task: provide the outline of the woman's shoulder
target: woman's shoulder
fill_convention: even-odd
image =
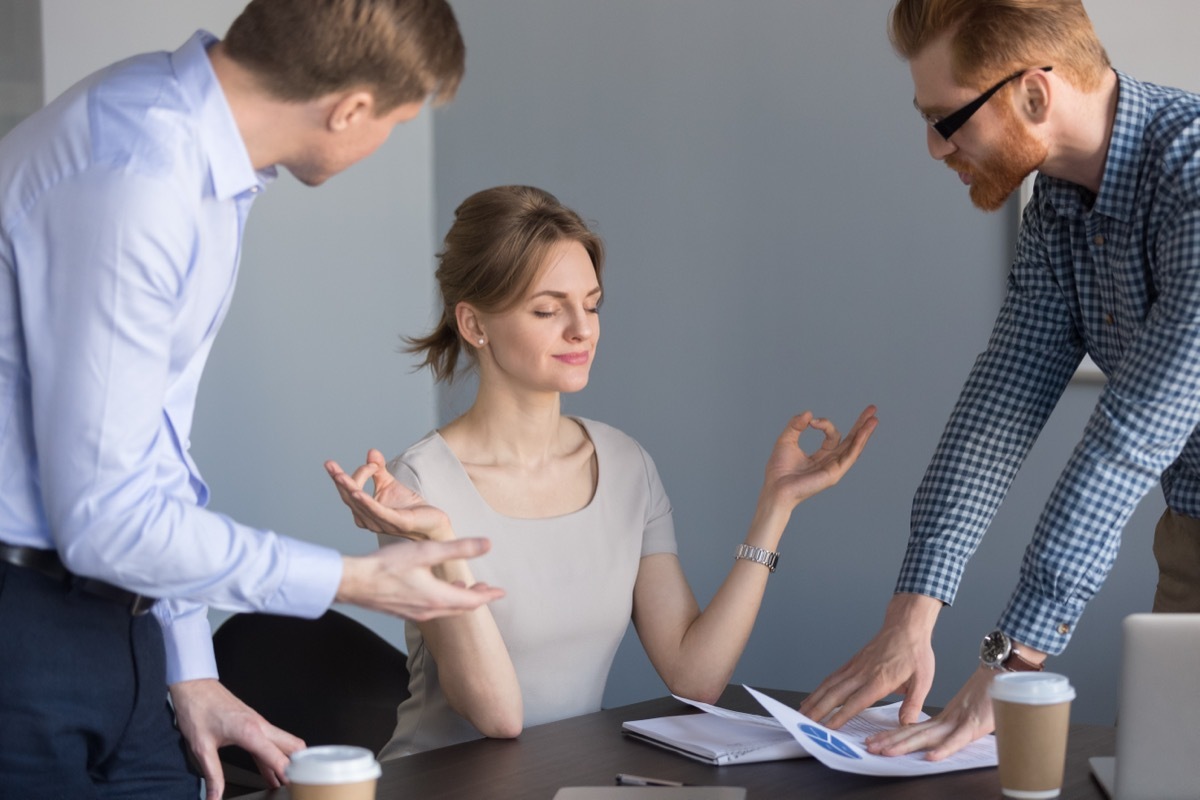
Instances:
[[[621,447],[641,447],[632,437],[612,425],[584,417],[574,416],[572,417],[595,443]]]
[[[607,491],[637,499],[636,505],[646,507],[647,513],[656,514],[663,510],[669,514],[669,502],[655,463],[648,452],[633,437],[610,425],[583,418],[575,417],[593,441],[599,464],[600,480]]]
[[[630,435],[615,427],[605,423],[581,417],[573,417],[584,429],[596,449],[598,458],[626,462],[634,461],[647,465],[653,465],[649,455],[643,446]]]
[[[393,475],[400,477],[400,473],[406,470],[417,475],[452,465],[453,455],[437,430],[435,429],[411,445],[400,454],[388,461],[388,469]]]

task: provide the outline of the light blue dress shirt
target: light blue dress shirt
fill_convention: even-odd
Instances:
[[[1080,440],[1050,495],[1022,563],[1018,586],[999,622],[1002,631],[1050,655],[1063,651],[1087,603],[1103,583],[1117,555],[1123,527],[1141,498],[1160,480],[1170,509],[1191,517],[1200,517],[1200,228],[1200,96],[1137,81],[1119,72],[1119,100],[1099,194],[1062,180],[1039,176],[1024,216],[1006,296],[986,351],[977,360],[913,503],[912,534],[897,588],[952,602],[964,568],[1003,499],[1012,480],[1086,351],[1108,378]]]
[[[76,85],[0,140],[0,542],[56,549],[69,569],[162,600],[154,607],[167,642],[168,682],[216,676],[206,606],[316,617],[331,604],[342,573],[337,551],[247,527],[205,508],[209,492],[187,450],[201,372],[233,294],[246,214],[275,171],[255,172],[207,56],[213,37],[200,31],[177,51],[142,55],[111,66]]]

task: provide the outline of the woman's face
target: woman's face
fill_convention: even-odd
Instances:
[[[504,381],[515,389],[554,392],[576,392],[586,386],[599,335],[598,307],[601,291],[591,259],[583,246],[577,241],[563,241],[553,247],[534,281],[521,301],[511,309],[501,313],[480,315],[490,357],[481,359],[481,378]]]

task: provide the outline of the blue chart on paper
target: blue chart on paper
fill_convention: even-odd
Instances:
[[[830,752],[843,757],[862,760],[862,756],[841,740],[822,729],[808,724],[799,724],[799,730],[810,738],[809,739],[819,746]]]

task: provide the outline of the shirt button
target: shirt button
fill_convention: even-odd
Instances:
[[[1070,625],[1066,623],[1060,623],[1057,627],[1057,632],[1062,635],[1067,635],[1070,631]]]
[[[1098,246],[1103,245],[1105,240],[1103,235],[1097,234],[1093,239],[1094,244]]]
[[[1105,323],[1110,326],[1115,324],[1115,320],[1112,314],[1110,313],[1105,315]]]

